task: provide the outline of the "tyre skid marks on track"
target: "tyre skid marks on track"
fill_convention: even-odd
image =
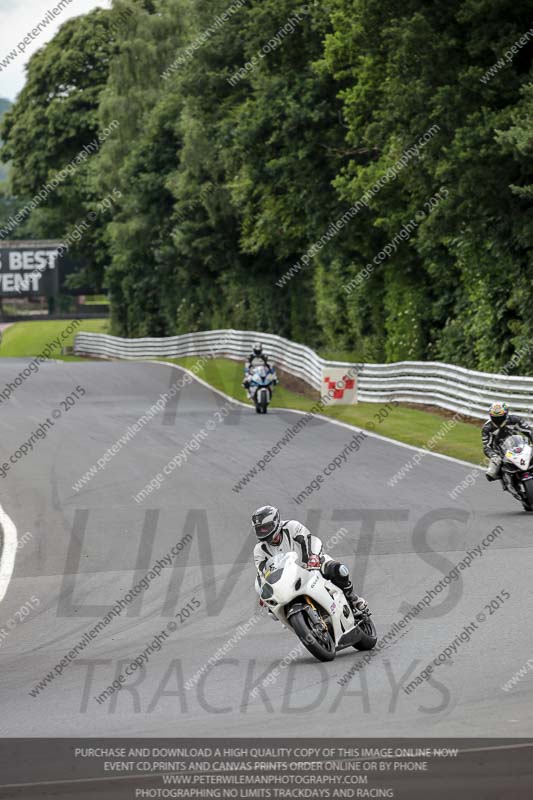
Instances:
[[[13,574],[18,543],[16,526],[0,504],[0,603],[4,598]]]

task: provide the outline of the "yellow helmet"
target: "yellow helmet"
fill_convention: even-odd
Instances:
[[[504,402],[496,402],[491,405],[489,412],[489,416],[494,425],[501,427],[505,425],[509,414],[509,410],[508,405]]]

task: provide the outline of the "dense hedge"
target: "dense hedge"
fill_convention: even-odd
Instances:
[[[115,189],[122,197],[96,224],[81,247],[91,246],[95,284],[104,279],[111,292],[114,331],[122,335],[161,335],[220,326],[265,329],[333,351],[373,360],[440,359],[487,370],[500,368],[530,340],[533,317],[532,208],[533,188],[533,110],[531,5],[517,0],[449,0],[444,4],[411,0],[327,0],[300,6],[289,0],[158,0],[116,3],[111,13],[99,9],[68,24],[30,63],[28,85],[4,122],[5,156],[13,161],[14,190],[30,196],[82,143],[117,119],[121,126],[36,219],[43,233],[57,235],[63,219],[72,223]],[[532,354],[515,368],[522,373],[533,371]]]

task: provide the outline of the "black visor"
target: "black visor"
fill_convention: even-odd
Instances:
[[[494,425],[498,427],[502,427],[507,421],[507,414],[500,416],[491,416],[491,419]]]
[[[272,536],[275,530],[276,526],[275,520],[270,522],[266,522],[255,525],[255,531],[258,538],[262,539],[266,539]]]

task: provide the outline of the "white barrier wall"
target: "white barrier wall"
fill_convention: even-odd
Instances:
[[[533,421],[533,378],[502,375],[472,371],[440,362],[399,362],[388,364],[358,364],[323,360],[309,347],[292,342],[279,336],[255,331],[217,330],[163,338],[126,339],[103,334],[82,332],[76,335],[74,351],[77,355],[89,355],[125,359],[136,359],[212,355],[243,359],[250,353],[253,342],[262,341],[265,351],[278,366],[303,380],[318,391],[322,392],[324,369],[338,368],[356,373],[358,401],[384,403],[394,399],[403,402],[434,405],[447,410],[460,412],[481,419],[486,417],[488,407],[496,400],[506,400],[513,411]]]

